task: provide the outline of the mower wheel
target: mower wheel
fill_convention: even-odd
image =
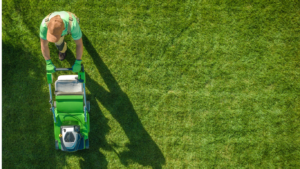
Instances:
[[[85,142],[85,149],[89,149],[89,139],[86,139]]]
[[[90,101],[88,101],[86,102],[87,110],[89,113],[90,111]]]
[[[59,149],[58,142],[59,141],[55,140],[55,147],[57,151]]]

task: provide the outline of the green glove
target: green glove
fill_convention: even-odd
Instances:
[[[55,71],[55,67],[50,59],[48,60],[46,60],[46,69],[48,73],[54,73]]]
[[[73,66],[72,67],[73,72],[75,72],[75,73],[80,71],[81,69],[81,60],[76,60]]]

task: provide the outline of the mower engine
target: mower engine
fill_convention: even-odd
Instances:
[[[84,143],[82,137],[80,133],[80,126],[76,126],[78,125],[74,126],[61,126],[61,136],[63,137],[60,137],[61,143],[61,150],[64,151],[69,151],[71,152],[79,150],[84,148]]]

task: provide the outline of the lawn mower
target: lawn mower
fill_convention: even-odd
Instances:
[[[78,73],[78,75],[59,75],[55,83],[55,101],[53,101],[52,96],[51,85],[53,81],[52,73],[47,73],[47,79],[49,87],[50,97],[50,101],[51,106],[50,111],[53,113],[54,123],[55,149],[70,152],[74,152],[78,150],[89,149],[89,143],[90,121],[89,117],[90,107],[90,102],[86,100],[85,84],[86,82],[85,74],[83,65],[81,65],[81,69]],[[72,68],[56,68],[55,71],[72,71]]]

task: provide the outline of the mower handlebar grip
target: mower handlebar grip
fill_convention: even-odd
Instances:
[[[74,69],[70,68],[55,68],[55,71],[71,71]],[[81,71],[84,72],[84,67],[82,63],[81,66]]]
[[[55,71],[72,71],[72,68],[56,68]]]

